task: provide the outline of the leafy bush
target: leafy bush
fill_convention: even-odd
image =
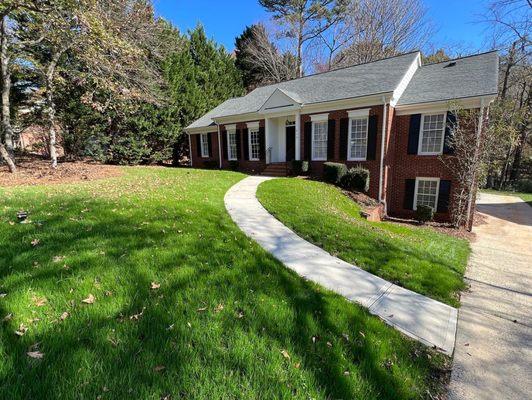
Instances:
[[[218,161],[214,160],[205,160],[207,161],[203,161],[203,167],[209,169],[214,169],[218,168],[219,164]]]
[[[347,172],[347,168],[345,164],[339,163],[329,162],[325,162],[324,165],[323,177],[326,182],[334,184],[339,184],[341,179]]]
[[[370,178],[370,174],[369,170],[360,166],[358,166],[348,170],[346,174],[342,177],[340,181],[340,185],[344,188],[348,190],[362,192],[367,192],[369,189]]]
[[[308,173],[309,169],[309,163],[308,161],[298,160],[293,160],[291,163],[291,167],[293,175],[300,175]]]
[[[527,193],[532,193],[532,180],[530,179],[523,179],[516,182],[515,187],[517,191]]]
[[[434,216],[434,212],[432,208],[432,207],[424,205],[418,205],[416,211],[415,217],[418,222],[423,223],[427,222],[432,220]]]
[[[237,171],[239,168],[239,162],[236,160],[230,160],[229,163],[229,169],[233,171]]]

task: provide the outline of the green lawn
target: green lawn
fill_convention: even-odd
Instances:
[[[429,228],[413,227],[386,222],[372,223],[360,218],[360,207],[335,187],[315,181],[296,179],[279,179],[265,182],[259,186],[258,196],[263,205],[276,217],[303,237],[342,259],[355,264],[368,271],[404,287],[454,306],[459,306],[459,293],[464,287],[463,276],[470,250],[467,241],[438,233]]]
[[[449,359],[408,339],[356,305],[296,276],[242,234],[224,210],[223,193],[244,175],[228,172],[154,168],[125,168],[123,177],[71,185],[0,189],[0,399],[158,399],[168,395],[173,399],[404,399],[427,398],[441,392]],[[17,224],[15,215],[19,209],[29,210],[31,223]],[[273,189],[290,181],[281,181],[266,186]],[[82,303],[93,295],[93,304]]]
[[[491,189],[482,189],[481,192],[482,192],[499,195],[513,196],[521,198],[523,201],[527,202],[528,205],[532,206],[532,193],[517,192],[509,191],[502,191]]]

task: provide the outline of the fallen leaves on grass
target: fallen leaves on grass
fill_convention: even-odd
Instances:
[[[96,299],[94,295],[90,294],[89,294],[87,298],[83,299],[82,302],[86,304],[92,304],[94,303]]]
[[[197,312],[203,312],[207,310],[207,307],[201,307],[197,309]]]
[[[143,307],[141,311],[139,313],[131,315],[130,318],[130,320],[136,320],[138,321],[143,314],[146,308],[147,307]]]
[[[34,247],[36,247],[40,242],[40,240],[38,239],[34,239],[31,241],[31,245]]]
[[[220,303],[221,304],[219,304],[215,307],[214,312],[217,313],[221,312],[224,308],[224,305]]]
[[[12,313],[8,313],[2,320],[2,322],[7,322],[11,320],[13,316],[13,314]]]
[[[289,360],[290,358],[290,357],[289,353],[285,350],[281,350],[281,354],[282,354],[284,358]]]
[[[63,260],[64,260],[65,256],[54,256],[53,258],[53,262],[55,263],[60,262]]]
[[[28,331],[28,327],[26,327],[22,322],[19,326],[18,330],[15,331],[15,334],[18,336],[22,336]]]
[[[38,297],[34,296],[33,299],[32,299],[35,306],[40,307],[44,306],[47,302],[47,299],[44,297]]]
[[[60,317],[60,320],[64,321],[65,319],[69,317],[69,313],[67,312],[63,312]]]
[[[31,358],[37,359],[41,359],[45,356],[44,355],[42,352],[38,351],[31,351],[26,354]]]
[[[160,283],[152,282],[151,283],[150,289],[151,288],[153,290],[159,289],[161,285]]]
[[[165,370],[165,366],[163,365],[157,365],[159,366],[155,366],[154,369],[155,372],[161,372]]]

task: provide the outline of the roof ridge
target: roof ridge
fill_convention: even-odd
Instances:
[[[304,76],[290,79],[275,83],[263,86],[258,87],[254,90],[258,89],[267,88],[266,87],[279,85],[283,83],[290,82],[303,79],[334,72],[341,70],[350,68],[362,65],[370,64],[382,61],[407,55],[420,52],[420,50],[413,50],[413,51],[382,58],[377,60],[360,63],[334,69],[327,71],[319,72]]]
[[[433,62],[425,64],[422,64],[421,67],[445,63],[447,63],[459,60],[478,56],[485,55],[491,53],[498,53],[498,50],[489,50],[491,51],[486,51],[481,53],[475,54],[470,54],[466,56],[458,57],[451,59],[443,61]]]

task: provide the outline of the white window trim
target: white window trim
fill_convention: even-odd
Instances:
[[[367,108],[365,109],[350,110],[346,113],[348,113],[348,117],[351,119],[354,118],[369,117],[370,108]]]
[[[440,178],[428,177],[416,177],[415,186],[414,197],[413,210],[415,211],[417,210],[418,184],[420,180],[427,181],[437,181],[436,194],[434,210],[432,211],[436,212],[438,207],[439,190],[440,186]]]
[[[422,114],[420,126],[419,137],[418,148],[417,155],[425,155],[429,156],[434,155],[439,155],[443,154],[443,150],[445,138],[445,131],[447,123],[447,113],[446,111],[440,112],[428,113]],[[440,146],[440,151],[436,152],[422,152],[423,135],[423,131],[424,123],[425,116],[439,115],[443,114],[443,119],[442,138]]]
[[[321,113],[323,114],[318,114],[310,115],[311,121],[314,122],[322,122],[327,121],[329,117],[329,113]]]
[[[201,155],[202,158],[209,158],[208,138],[209,133],[201,133],[200,136]],[[203,137],[207,137],[206,142],[207,144],[205,149],[205,147]]]
[[[321,157],[317,158],[314,157],[314,143],[315,127],[316,123],[323,123],[328,121],[326,118],[325,120],[321,119],[320,120],[312,121],[312,128],[311,143],[311,147],[312,161],[327,161],[327,148],[325,157]],[[328,142],[328,138],[329,134],[328,129],[328,124],[326,124],[327,130],[327,138],[326,142]],[[323,115],[327,115],[327,119],[329,114],[321,114]]]
[[[252,132],[256,132],[258,136],[259,134],[259,127],[257,122],[257,126],[250,129],[248,124],[248,148],[249,160],[252,161],[258,161],[261,159],[259,158],[252,158],[252,145],[251,136]],[[260,137],[259,139],[259,147],[260,145]],[[260,147],[259,149],[259,155],[260,153]]]
[[[235,140],[237,144],[236,144],[238,147],[238,142],[236,139],[236,125],[234,125],[234,128],[229,129],[228,128],[226,132],[227,138],[227,148],[228,160],[230,161],[234,161],[238,159],[237,156],[237,155],[234,157],[230,157],[231,152],[230,149],[231,148],[230,143],[230,135],[235,135]],[[236,152],[238,155],[238,149],[237,147]]]
[[[352,126],[352,120],[356,119],[360,119],[364,118],[364,116],[364,115],[353,117],[349,115],[348,141],[348,161],[366,161],[367,159],[368,136],[369,126],[369,114],[367,115],[365,116],[366,120],[366,144],[365,157],[361,158],[355,158],[351,156],[351,148]],[[369,109],[368,108],[368,113],[369,113]]]

